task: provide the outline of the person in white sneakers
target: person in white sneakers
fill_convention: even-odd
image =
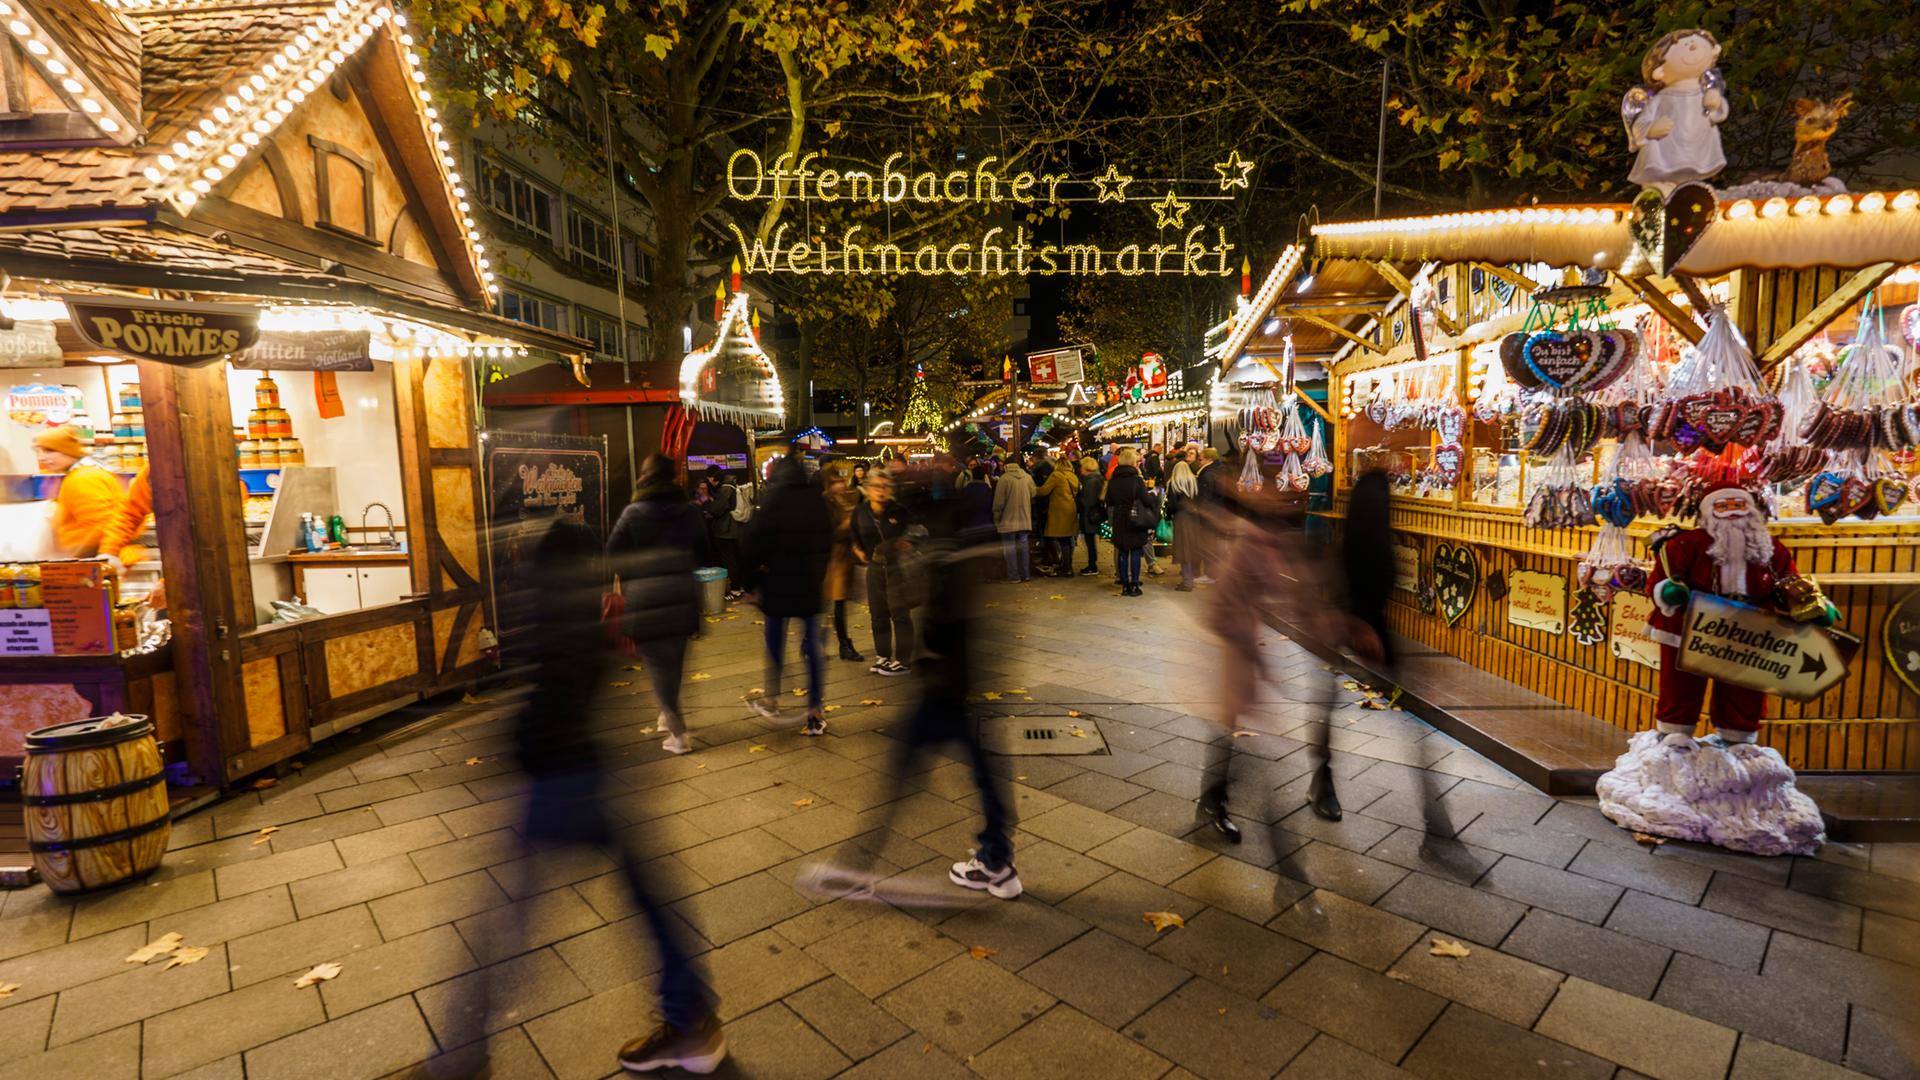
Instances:
[[[875,663],[868,669],[871,673],[891,677],[908,675],[915,646],[914,627],[906,594],[907,584],[900,572],[900,557],[911,547],[907,535],[909,520],[906,510],[893,499],[893,478],[884,470],[876,470],[867,477],[862,500],[851,512],[852,550],[855,562],[865,568],[865,583],[875,650]]]

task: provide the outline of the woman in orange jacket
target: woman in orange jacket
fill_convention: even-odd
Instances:
[[[33,439],[36,460],[41,472],[64,476],[55,500],[54,524],[56,545],[62,557],[88,558],[103,550],[102,539],[127,502],[118,478],[87,456],[87,450],[74,427],[65,426],[45,431]]]

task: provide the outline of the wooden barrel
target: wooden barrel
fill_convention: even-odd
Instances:
[[[21,785],[29,850],[42,878],[57,893],[76,893],[116,885],[142,876],[159,867],[170,836],[169,800],[164,781],[163,763],[151,724],[145,716],[116,716],[63,723],[28,733]]]

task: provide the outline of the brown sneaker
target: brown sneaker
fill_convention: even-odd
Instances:
[[[646,1036],[628,1041],[617,1055],[620,1065],[628,1071],[644,1072],[673,1067],[697,1074],[711,1074],[725,1058],[726,1051],[719,1021],[710,1013],[689,1031],[677,1031],[662,1022]]]

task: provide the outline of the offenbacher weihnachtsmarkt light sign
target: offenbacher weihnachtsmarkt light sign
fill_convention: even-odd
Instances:
[[[836,243],[823,235],[788,243],[788,222],[779,222],[768,239],[750,238],[731,224],[747,273],[1047,276],[1063,274],[1229,276],[1233,271],[1225,228],[1215,226],[1213,243],[1206,243],[1206,225],[1185,226],[1184,218],[1194,201],[1232,201],[1232,188],[1246,189],[1253,164],[1234,152],[1213,167],[1218,175],[1216,192],[1207,180],[1194,192],[1194,181],[1138,180],[1110,164],[1102,174],[1087,179],[1066,173],[996,172],[992,156],[970,169],[907,171],[899,166],[905,154],[891,154],[878,170],[815,168],[821,153],[780,154],[769,169],[751,149],[739,149],[729,158],[726,181],[731,198],[746,202],[781,199],[797,203],[950,206],[973,204],[989,210],[1061,205],[1076,202],[1149,202],[1159,231],[1178,230],[1176,242],[1130,243],[1111,249],[1095,244],[1042,243],[1022,225],[985,228],[976,241],[903,246],[869,234],[864,224],[846,226]],[[1159,194],[1129,194],[1129,185],[1163,189]],[[1176,187],[1183,182],[1190,188],[1184,198]]]

